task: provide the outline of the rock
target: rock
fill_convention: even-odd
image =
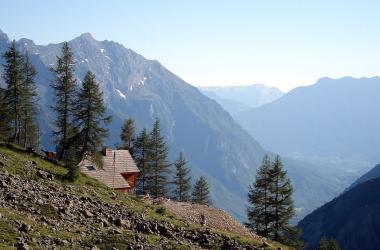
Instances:
[[[44,171],[40,170],[38,170],[36,174],[39,178],[43,179],[47,179],[48,177],[48,173]]]
[[[54,243],[58,245],[63,246],[68,244],[68,241],[66,240],[64,240],[57,238],[55,240],[54,238]]]
[[[65,203],[68,207],[72,207],[74,204],[72,200],[67,199],[66,198]]]
[[[265,241],[263,241],[262,246],[262,247],[266,248],[267,247],[272,247],[272,245]]]
[[[131,224],[129,220],[124,220],[120,218],[116,218],[118,219],[114,220],[114,224],[119,227],[123,227],[130,228],[131,226]]]
[[[23,223],[22,223],[20,227],[19,226],[18,231],[27,233],[28,232],[31,230],[31,226],[27,224]]]
[[[90,211],[86,210],[84,210],[83,213],[86,218],[92,218],[94,216]]]
[[[10,201],[11,201],[16,199],[16,196],[14,194],[10,193],[9,193],[5,196],[5,200]]]
[[[28,245],[24,242],[17,242],[19,243],[15,243],[14,246],[16,249],[17,250],[28,250],[30,249]]]
[[[90,249],[93,250],[101,250],[96,246],[94,246]]]

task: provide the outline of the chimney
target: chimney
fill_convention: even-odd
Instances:
[[[105,156],[113,156],[112,152],[113,152],[112,148],[108,147],[104,147],[102,151],[102,154]]]

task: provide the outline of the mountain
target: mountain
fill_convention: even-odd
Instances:
[[[302,238],[307,242],[307,249],[315,249],[319,241],[322,237],[335,238],[342,249],[353,250],[362,250],[360,249],[373,250],[378,249],[380,242],[380,178],[375,178],[361,183],[324,205],[305,217],[298,225],[303,229],[303,234]]]
[[[223,108],[231,114],[248,110],[248,109],[260,106],[264,104],[269,103],[281,97],[283,94],[278,88],[274,87],[269,87],[262,84],[252,84],[254,85],[242,86],[235,86],[213,87],[199,87],[202,93],[218,102]]]
[[[313,85],[294,89],[276,101],[248,111],[240,113],[234,116],[240,124],[252,134],[267,149],[284,154],[291,154],[312,157],[316,156],[332,158],[336,157],[355,156],[371,160],[380,158],[378,151],[380,144],[380,135],[378,131],[380,124],[380,99],[377,94],[380,90],[380,77],[366,78],[359,78],[345,77],[340,79],[322,78]]]
[[[380,161],[378,150],[380,146],[380,134],[378,133],[380,125],[380,99],[377,94],[380,90],[380,77],[362,78],[343,77],[339,79],[323,78],[313,85],[296,88],[274,102],[247,111],[234,114],[234,118],[267,149],[291,158],[319,165],[325,171],[332,171],[334,176],[341,176],[332,181],[343,188],[341,192],[359,176],[363,174]]]
[[[107,144],[113,146],[118,142],[122,121],[129,116],[134,117],[138,129],[145,127],[150,128],[156,117],[160,119],[163,131],[169,145],[171,162],[177,158],[179,152],[183,151],[188,159],[194,181],[198,175],[205,175],[209,181],[214,204],[226,210],[241,221],[245,220],[248,187],[254,180],[257,168],[266,151],[244,130],[234,120],[220,105],[166,69],[157,61],[147,59],[115,42],[109,41],[97,41],[90,34],[86,33],[68,42],[75,56],[77,80],[81,80],[88,69],[92,70],[101,86],[109,113],[113,115],[113,120],[109,127],[110,135]],[[338,194],[342,188],[333,181],[338,175],[329,174],[314,165],[297,160],[283,159],[295,189],[295,202],[299,212],[299,218]],[[54,149],[52,135],[54,115],[51,110],[53,94],[49,85],[53,77],[49,68],[55,65],[56,56],[60,53],[62,44],[37,45],[30,39],[20,39],[17,43],[21,50],[28,52],[39,73],[37,79],[41,111],[39,117],[43,147]],[[9,46],[9,40],[5,40],[0,46],[3,50]]]
[[[350,187],[350,189],[358,185],[371,179],[378,178],[380,177],[380,164],[378,164],[369,171],[356,180]]]

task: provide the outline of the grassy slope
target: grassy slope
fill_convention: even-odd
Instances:
[[[67,187],[68,193],[80,195],[102,200],[104,202],[112,204],[120,204],[127,207],[132,211],[139,214],[143,213],[153,220],[167,221],[176,226],[185,228],[185,230],[193,230],[201,227],[196,224],[190,224],[168,212],[161,214],[156,212],[157,206],[146,204],[133,197],[120,193],[116,193],[96,180],[87,176],[83,175],[74,183],[67,183],[63,178],[67,170],[61,166],[51,163],[40,158],[25,153],[23,149],[15,147],[9,148],[0,143],[0,162],[3,162],[4,166],[0,166],[0,171],[18,175],[24,178],[32,178],[38,180],[36,172],[40,169],[53,174],[56,185]],[[11,249],[17,238],[23,235],[16,229],[19,222],[24,222],[31,225],[34,229],[28,236],[37,239],[41,239],[46,236],[50,236],[68,240],[80,237],[80,232],[59,232],[50,230],[40,222],[34,220],[32,216],[9,208],[0,207],[0,249]],[[103,242],[103,247],[111,245],[116,246],[121,246],[124,241],[134,236],[134,232],[126,230],[120,235],[107,236],[108,242]],[[229,236],[243,243],[248,243],[260,247],[261,243],[254,239],[239,236],[231,232],[222,232],[210,229]],[[57,216],[55,210],[48,206],[41,207],[41,211],[48,217],[53,217]],[[152,245],[159,244],[159,236],[149,235],[144,235]],[[26,173],[24,166],[34,161],[38,167],[32,170],[32,173]],[[81,240],[92,244],[99,235],[95,235]],[[271,242],[275,250],[278,247],[287,248],[275,242]],[[174,248],[184,248],[173,241],[171,243]],[[31,247],[37,247],[37,245],[31,245]],[[6,159],[1,159],[2,155]]]

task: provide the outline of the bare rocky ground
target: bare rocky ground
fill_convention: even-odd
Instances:
[[[209,227],[225,231],[248,237],[254,238],[258,240],[265,241],[266,239],[255,234],[251,232],[245,227],[237,221],[230,215],[223,210],[210,206],[195,204],[184,202],[177,202],[165,199],[162,203],[163,206],[180,218],[184,219],[192,223],[200,224],[204,224]]]
[[[15,162],[9,154],[3,154],[0,147],[0,249],[6,249],[11,245],[17,249],[263,249],[262,242],[245,230],[225,214],[218,216],[215,208],[206,220],[209,225],[203,226],[197,225],[197,215],[192,213],[185,214],[191,207],[182,206],[178,209],[173,208],[173,204],[169,202],[165,205],[174,215],[160,215],[155,212],[157,208],[152,205],[145,205],[141,202],[121,194],[116,194],[92,180],[85,178],[89,185],[74,185],[63,182],[59,173],[63,169],[50,171],[40,159]],[[231,229],[237,234],[248,236],[242,239],[213,229],[212,227],[223,229],[212,222],[221,218],[228,218],[221,221]],[[14,163],[16,171],[10,171]]]

